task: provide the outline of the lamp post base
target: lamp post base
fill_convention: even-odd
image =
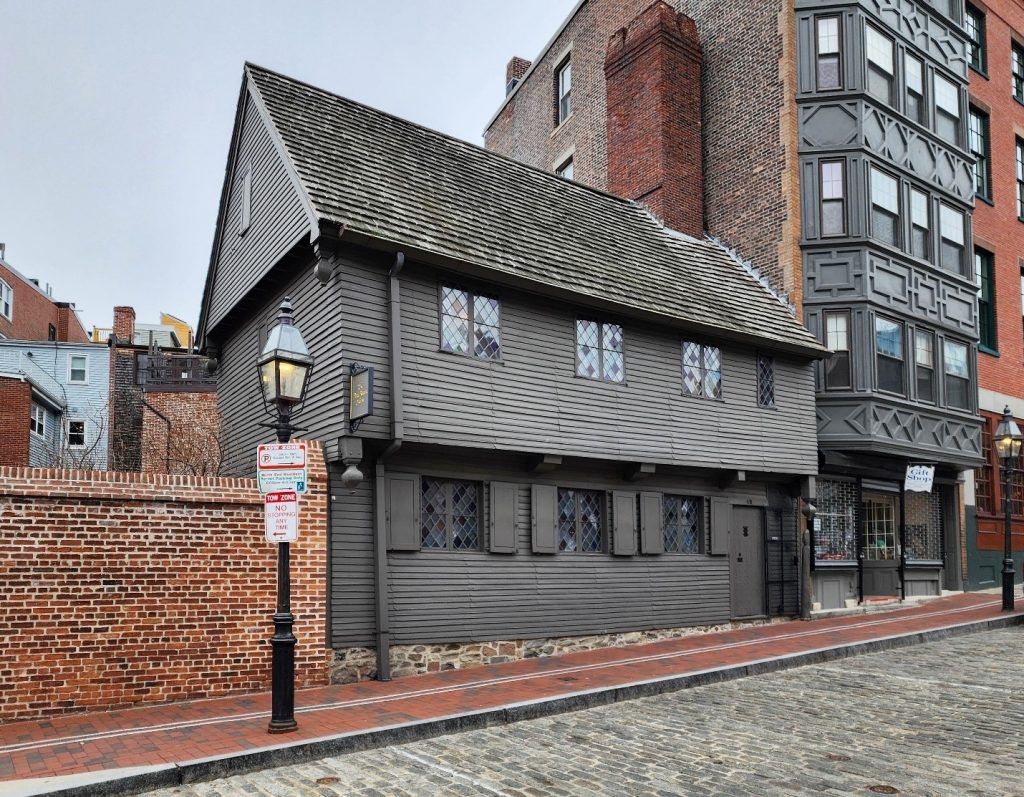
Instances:
[[[1008,558],[1003,560],[1002,579],[1002,610],[1007,611],[1012,611],[1015,609],[1014,600],[1014,563],[1012,558]]]

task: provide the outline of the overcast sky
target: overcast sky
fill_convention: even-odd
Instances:
[[[134,305],[139,322],[156,322],[162,310],[196,324],[244,61],[250,61],[478,144],[484,127],[503,97],[504,66],[513,54],[533,59],[574,5],[573,0],[291,0],[0,0],[0,241],[7,243],[7,261],[22,273],[53,285],[55,299],[75,302],[86,325],[110,326],[113,305]]]

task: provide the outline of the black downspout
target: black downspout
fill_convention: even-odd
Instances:
[[[399,277],[404,266],[405,258],[403,252],[398,252],[388,275],[390,369],[391,385],[391,443],[378,457],[375,464],[375,541],[374,548],[377,672],[377,680],[390,681],[390,620],[387,596],[388,588],[386,478],[386,462],[401,449],[404,433],[401,339],[401,297]]]
[[[900,588],[900,596],[901,602],[906,600],[906,508],[905,504],[907,492],[901,489],[900,493],[899,542],[900,547],[898,563],[899,568]]]
[[[864,518],[863,499],[863,489],[862,480],[859,476],[856,481],[857,489],[857,499],[855,520],[856,526],[855,530],[857,543],[858,565],[858,605],[864,604],[864,571],[866,555],[865,550],[866,542],[863,527]]]

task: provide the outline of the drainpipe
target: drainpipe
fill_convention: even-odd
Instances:
[[[401,450],[404,434],[401,339],[401,298],[399,277],[404,266],[405,258],[403,252],[398,252],[388,275],[390,368],[391,388],[391,443],[378,457],[375,466],[375,542],[374,546],[377,671],[377,679],[383,681],[391,680],[390,665],[390,622],[387,595],[388,590],[386,502],[386,462]]]

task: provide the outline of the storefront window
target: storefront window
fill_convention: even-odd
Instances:
[[[823,481],[818,481],[817,506],[814,536],[815,558],[819,561],[851,561],[856,559],[855,547],[856,543],[856,520],[857,484],[851,481]]]
[[[905,493],[906,557],[908,561],[941,561],[943,557],[942,544],[942,504],[940,492],[934,491],[930,493],[916,492]]]

